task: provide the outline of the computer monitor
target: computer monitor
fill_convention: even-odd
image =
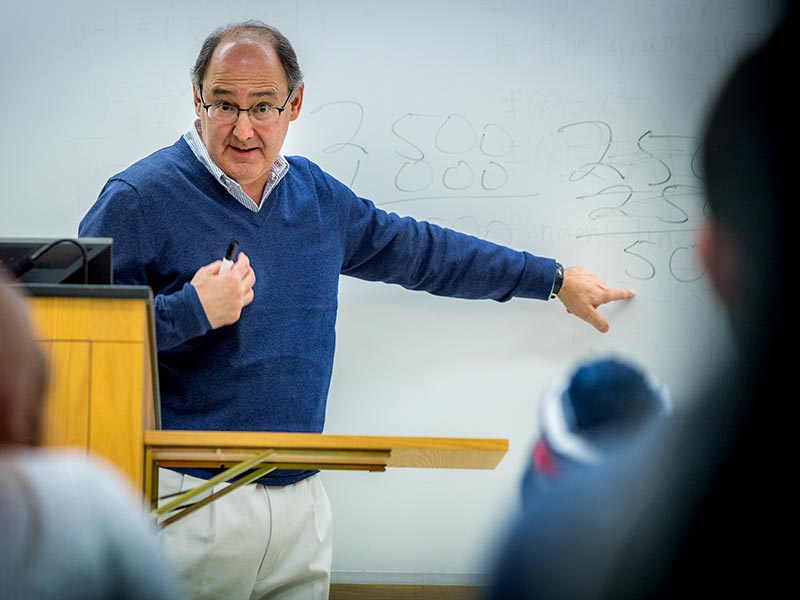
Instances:
[[[18,282],[30,284],[72,284],[111,285],[113,281],[112,238],[0,238],[0,267]]]

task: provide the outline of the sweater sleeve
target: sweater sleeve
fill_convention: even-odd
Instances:
[[[535,256],[527,252],[519,251],[430,223],[396,215],[377,208],[371,201],[353,196],[348,217],[344,261],[342,273],[363,279],[398,284],[409,289],[426,291],[435,295],[472,299],[491,299],[503,302],[515,297],[548,299],[555,279],[555,260]]]
[[[109,237],[113,239],[113,263],[115,283],[129,285],[147,285],[153,288],[156,335],[159,350],[166,350],[207,332],[211,328],[193,285],[187,282],[178,289],[160,293],[165,286],[160,275],[159,252],[159,240],[166,237],[159,235],[157,225],[159,221],[156,215],[149,215],[148,210],[135,188],[124,181],[112,178],[102,190],[98,199],[79,224],[79,235],[87,237]]]

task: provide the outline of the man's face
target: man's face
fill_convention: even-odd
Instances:
[[[259,203],[269,173],[286,137],[289,122],[297,118],[302,105],[302,85],[294,94],[276,122],[266,124],[252,120],[246,112],[240,112],[235,122],[223,124],[211,119],[202,105],[199,89],[194,90],[195,111],[201,120],[201,137],[212,159],[229,177],[238,182],[250,197]],[[246,109],[256,104],[263,103],[281,107],[289,94],[285,73],[276,52],[265,40],[249,37],[237,37],[222,40],[212,55],[202,83],[202,96],[205,104],[224,102],[235,107]]]

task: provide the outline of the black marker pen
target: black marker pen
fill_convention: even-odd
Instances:
[[[239,251],[239,242],[236,240],[231,240],[228,246],[219,271],[220,275],[230,269],[235,261]]]

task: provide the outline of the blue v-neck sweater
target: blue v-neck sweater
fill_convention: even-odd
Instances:
[[[504,301],[514,297],[548,299],[555,276],[555,262],[426,223],[382,211],[303,157],[288,157],[289,170],[256,213],[239,204],[196,158],[183,138],[112,177],[78,227],[80,236],[113,238],[114,277],[117,284],[149,285],[154,292],[162,420],[164,429],[322,432],[334,353],[339,274],[391,283],[444,296]],[[212,330],[190,280],[200,267],[220,258],[231,238],[239,240],[255,272],[254,301],[244,308],[237,323]],[[268,484],[294,483],[311,472],[282,471],[265,478]]]

